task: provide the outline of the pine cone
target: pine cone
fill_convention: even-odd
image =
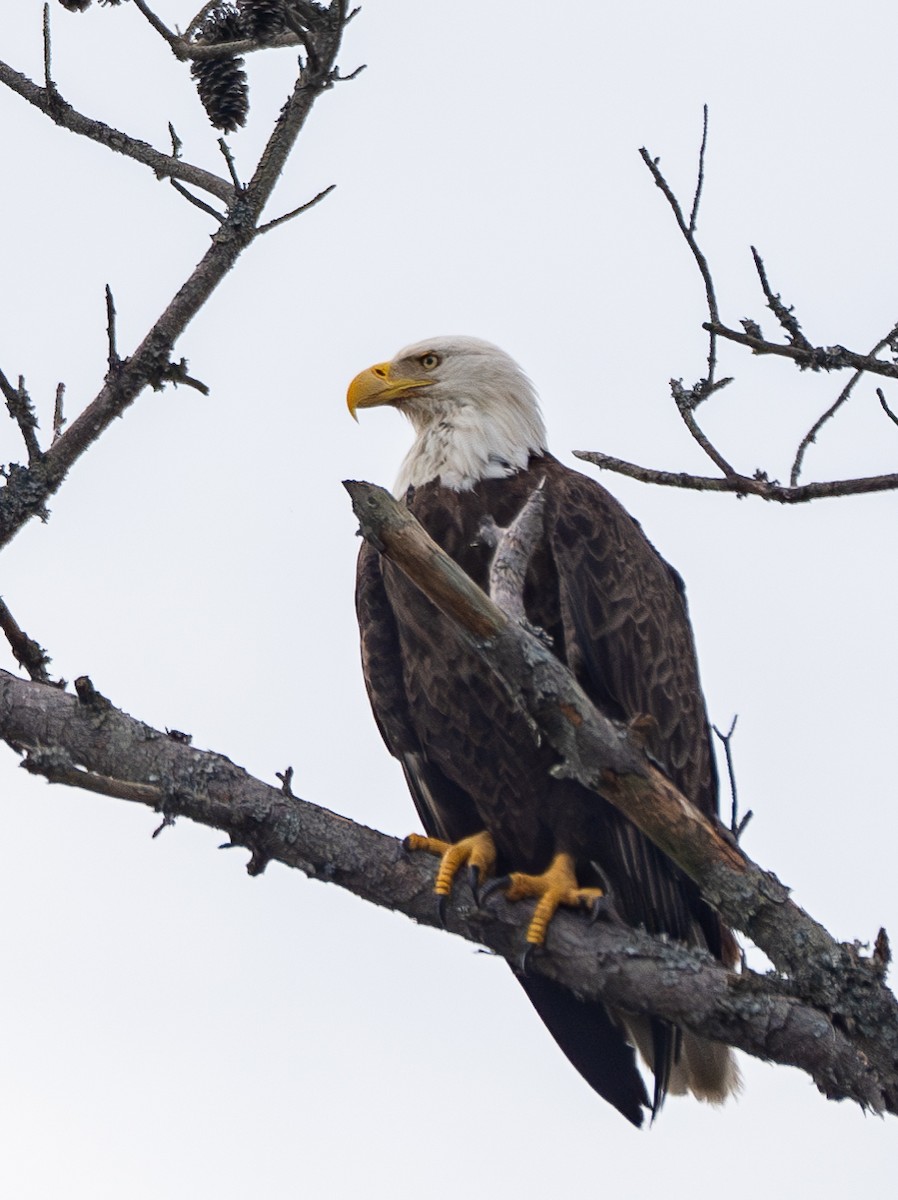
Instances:
[[[67,11],[74,12],[83,12],[90,4],[92,0],[60,0],[60,2]]]
[[[248,85],[243,59],[238,57],[197,60],[191,64],[191,74],[196,83],[199,97],[213,126],[225,132],[232,132],[245,124],[248,113]],[[237,9],[225,3],[208,14],[196,32],[195,41],[204,44],[219,44],[240,39],[245,36]]]
[[[237,8],[244,35],[261,42],[270,40],[285,30],[284,0],[237,0]]]

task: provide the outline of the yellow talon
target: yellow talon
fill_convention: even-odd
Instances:
[[[578,887],[572,856],[566,853],[558,853],[554,858],[548,869],[540,875],[511,873],[505,895],[509,901],[538,897],[538,902],[527,931],[526,940],[531,945],[543,945],[549,924],[559,906],[578,907],[589,907],[604,895],[602,889],[594,887]]]
[[[496,850],[492,835],[484,831],[454,843],[415,834],[408,835],[404,842],[405,848],[412,851],[424,851],[441,857],[434,890],[437,895],[447,897],[450,893],[454,879],[460,868],[465,864],[478,869],[480,883],[492,872],[496,859]]]

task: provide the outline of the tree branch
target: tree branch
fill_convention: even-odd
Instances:
[[[0,82],[51,118],[56,124],[75,133],[86,137],[151,168],[158,178],[173,178],[203,189],[226,203],[233,199],[233,189],[229,182],[211,172],[159,151],[147,143],[132,137],[100,121],[81,114],[62,98],[56,88],[41,87],[4,62],[0,61]]]
[[[434,928],[442,923],[432,890],[436,866],[428,856],[405,853],[400,842],[251,777],[223,756],[194,749],[180,737],[165,735],[118,710],[81,679],[78,697],[0,672],[0,737],[26,755],[22,766],[49,779],[150,807],[163,813],[165,825],[180,815],[225,832],[230,845],[250,849],[249,872],[258,875],[272,859]],[[891,1110],[892,1085],[828,1016],[791,994],[779,979],[726,971],[707,954],[655,938],[615,921],[591,924],[581,916],[560,912],[552,924],[547,948],[529,960],[529,967],[583,996],[632,1012],[652,1012],[704,1035],[723,1040],[764,1059],[797,1066],[809,1073],[825,1096],[851,1099],[873,1111]],[[497,896],[480,909],[469,889],[457,886],[443,913],[446,929],[516,962],[525,946],[526,913]]]
[[[862,354],[848,350],[843,346],[815,347],[809,343],[803,344],[786,344],[773,342],[753,334],[732,329],[718,322],[705,322],[702,328],[726,339],[750,348],[756,355],[774,355],[791,359],[802,369],[830,371],[848,369],[880,375],[898,380],[898,365],[878,359],[874,354]],[[888,342],[886,338],[879,343],[879,349]]]
[[[678,200],[658,164],[644,147],[639,152],[666,200],[695,261],[704,286],[709,319],[701,326],[709,335],[708,376],[687,389],[679,379],[671,380],[671,391],[681,417],[695,440],[725,478],[705,477],[682,472],[666,472],[630,463],[599,452],[578,451],[577,456],[596,465],[644,482],[699,490],[732,492],[739,496],[754,495],[781,503],[800,503],[824,497],[892,490],[898,487],[898,474],[802,485],[798,482],[805,453],[824,425],[842,408],[864,371],[898,379],[898,365],[876,357],[882,349],[898,347],[898,325],[882,338],[868,355],[858,354],[842,346],[814,347],[803,333],[794,312],[770,286],[763,261],[754,246],[751,250],[765,300],[789,339],[786,345],[766,340],[756,321],[744,319],[742,333],[724,324],[720,318],[712,272],[696,236],[697,214],[702,192],[707,145],[708,119],[705,107],[702,140],[694,199],[688,222]],[[733,380],[716,378],[718,337],[746,346],[758,355],[775,355],[792,359],[802,369],[821,371],[852,369],[855,373],[832,405],[821,415],[798,445],[790,474],[790,486],[784,487],[760,469],[751,477],[737,471],[701,429],[695,418],[695,409],[714,392]],[[880,393],[880,401],[888,416],[889,410]]]
[[[158,164],[161,174],[175,175],[215,193],[228,202],[228,213],[213,235],[208,250],[130,358],[119,360],[110,370],[100,393],[51,445],[38,462],[27,468],[11,465],[0,499],[0,547],[8,543],[22,525],[36,515],[46,519],[48,499],[58,490],[75,460],[130,406],[147,385],[157,389],[173,378],[186,382],[193,382],[169,362],[175,343],[243,252],[259,234],[258,221],[316,98],[333,85],[335,64],[346,20],[344,0],[334,0],[325,20],[315,32],[318,67],[301,67],[292,94],[279,115],[251,182],[241,190],[207,173],[185,172],[182,160],[152,152],[149,161],[143,153],[152,149],[75,113],[48,89],[42,89],[0,63],[0,82],[6,82],[56,120],[143,161]]]
[[[753,495],[769,501],[786,504],[801,503],[823,498],[874,493],[898,488],[898,473],[833,481],[824,481],[801,485],[788,486],[769,479],[760,471],[753,476],[738,474],[722,477],[703,477],[684,472],[670,472],[642,466],[595,451],[575,451],[574,456],[599,467],[645,483],[703,491],[713,491],[731,493],[740,497]]]
[[[707,820],[653,765],[623,727],[600,714],[561,662],[525,628],[510,621],[431,539],[408,511],[382,489],[366,483],[346,483],[364,536],[405,573],[456,624],[517,705],[526,712],[560,757],[552,772],[578,781],[616,806],[697,883],[705,897],[732,927],[746,932],[788,978],[793,993],[853,1028],[859,1046],[883,1079],[891,1111],[898,1111],[898,1095],[892,1075],[898,1062],[898,1003],[884,984],[877,960],[860,958],[856,948],[840,944],[788,898],[788,890],[773,876],[749,860],[720,823]]]

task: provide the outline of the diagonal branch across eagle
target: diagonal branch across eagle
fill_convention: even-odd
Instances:
[[[704,897],[731,926],[745,933],[768,955],[795,995],[821,1007],[838,1023],[853,1029],[874,1067],[879,1062],[887,1076],[898,1057],[898,1004],[873,960],[862,957],[855,946],[841,944],[790,899],[788,890],[776,877],[753,864],[720,823],[702,814],[648,758],[636,735],[598,711],[566,667],[529,630],[510,620],[430,537],[406,507],[377,485],[346,481],[363,536],[408,577],[458,628],[462,637],[525,710],[558,755],[556,774],[575,779],[613,804],[697,883]]]

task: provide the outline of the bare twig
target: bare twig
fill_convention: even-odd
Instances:
[[[45,3],[43,9],[42,27],[43,41],[43,57],[45,88],[48,96],[53,96],[56,92],[55,85],[52,80],[51,65],[51,36],[49,3]]]
[[[860,354],[849,350],[843,346],[815,347],[809,343],[805,346],[773,342],[746,332],[735,330],[717,322],[705,322],[702,328],[724,338],[752,349],[757,355],[773,355],[791,359],[802,369],[829,371],[850,369],[898,379],[898,365],[875,357],[877,353],[888,343],[888,338],[882,339],[870,354]]]
[[[704,284],[707,305],[711,326],[719,322],[718,306],[710,267],[695,237],[695,228],[703,181],[708,128],[708,108],[704,107],[703,133],[695,195],[689,223],[685,220],[680,204],[661,171],[657,161],[650,156],[645,148],[640,148],[640,154],[652,174],[656,184],[665,196],[697,265]],[[708,457],[727,475],[735,474],[734,469],[700,428],[694,415],[696,407],[721,385],[716,379],[717,355],[716,332],[706,324],[709,335],[706,378],[688,392],[680,383],[672,382],[671,386],[680,414],[690,433]]]
[[[220,224],[225,221],[226,215],[219,212],[210,205],[198,197],[193,195],[186,187],[177,180],[173,178],[169,180],[170,185],[181,195],[193,205],[212,217]]]
[[[738,812],[738,797],[732,749],[732,739],[739,716],[734,715],[729,730],[724,734],[716,725],[712,726],[713,731],[724,747],[731,798],[731,810],[730,831],[738,842],[742,833],[754,814],[749,810],[740,822]]]
[[[689,233],[695,235],[697,220],[704,180],[704,173],[705,157],[708,137],[709,111],[708,104],[703,104],[703,130],[698,163],[696,186],[688,227]]]
[[[229,172],[236,194],[242,192],[243,186],[237,174],[235,163],[232,153],[223,136],[218,139],[219,147],[228,167]]]
[[[15,620],[4,600],[0,597],[0,626],[9,643],[17,662],[26,670],[34,682],[49,683],[49,675],[47,669],[51,659],[44,649],[24,632]]]
[[[3,393],[10,416],[17,422],[25,444],[30,465],[38,463],[43,456],[36,434],[38,423],[32,402],[25,386],[23,377],[19,376],[18,385],[15,389],[0,369],[0,389]]]
[[[664,195],[674,215],[678,225],[692,253],[704,282],[709,315],[713,324],[719,321],[719,313],[713,281],[708,263],[695,238],[694,231],[686,220],[678,201],[660,169],[657,160],[652,158],[645,147],[639,149],[640,155],[653,176],[656,184]],[[709,375],[713,376],[713,371],[709,370]]]
[[[706,454],[726,476],[736,475],[735,469],[713,445],[695,420],[694,411],[698,404],[714,391],[731,381],[727,379],[709,386],[709,381],[702,381],[692,389],[685,389],[679,380],[670,380],[671,391],[679,412],[691,435]]]
[[[858,371],[853,374],[831,406],[817,419],[808,432],[802,439],[797,449],[790,473],[790,483],[793,488],[797,485],[806,452],[810,445],[816,442],[816,437],[820,430],[838,411],[848,400],[855,386],[862,377],[862,372]]]
[[[108,283],[105,288],[107,323],[108,365],[110,371],[116,370],[121,361],[116,345],[116,311],[112,292]]]
[[[881,388],[877,388],[876,391],[880,404],[887,416],[898,426],[898,416],[892,411],[887,402],[884,394]]]
[[[336,70],[333,75],[333,83],[341,83],[354,81],[359,75],[367,69],[367,64],[362,63],[348,74],[345,75]],[[359,9],[353,10],[353,15],[359,11]]]
[[[800,443],[793,464],[790,479],[793,486],[797,483],[806,450],[816,440],[816,436],[820,429],[838,410],[847,400],[865,370],[873,369],[860,364],[857,370],[830,408],[821,415]],[[893,345],[898,333],[898,325],[894,325],[886,335],[879,340],[867,356],[856,356],[860,358],[864,358],[869,362],[879,364],[880,360],[876,356],[884,349]],[[880,364],[886,366],[891,364]]]
[[[788,486],[769,480],[762,471],[753,476],[736,474],[722,478],[698,476],[683,472],[668,472],[646,467],[594,451],[573,451],[574,455],[597,466],[645,483],[702,491],[726,492],[740,496],[754,495],[766,500],[782,503],[800,503],[823,498],[872,493],[898,489],[898,474],[892,474]]]
[[[258,227],[257,233],[262,234],[267,233],[282,224],[306,212],[326,198],[336,188],[336,184],[331,184],[308,201],[293,210]]]
[[[773,294],[768,281],[765,267],[760,255],[756,248],[752,246],[751,251],[755,265],[768,306],[774,313],[777,319],[789,337],[790,343],[797,348],[812,351],[813,347],[803,333],[792,308],[785,305],[779,294]]]
[[[0,62],[0,82],[50,117],[56,124],[106,146],[117,153],[123,154],[151,168],[158,178],[177,178],[210,193],[226,203],[233,200],[233,188],[229,182],[204,169],[185,162],[176,156],[163,154],[147,143],[132,137],[97,120],[81,114],[62,98],[54,84],[42,88],[4,62]]]
[[[183,40],[166,26],[162,20],[151,10],[145,0],[132,0],[133,6],[137,8],[151,25],[177,54]]]
[[[53,427],[53,440],[55,441],[61,434],[66,423],[64,415],[63,406],[65,390],[65,386],[64,382],[59,382],[57,386],[54,408]]]

